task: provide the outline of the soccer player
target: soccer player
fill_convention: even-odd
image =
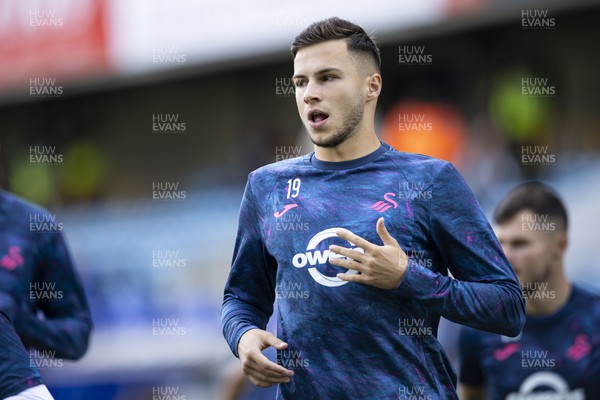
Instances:
[[[526,304],[526,321],[521,334],[515,338],[463,328],[460,337],[461,365],[460,369],[461,397],[466,400],[481,399],[531,400],[538,399],[556,399],[569,400],[600,399],[600,297],[570,283],[564,274],[563,257],[568,244],[567,231],[568,222],[566,210],[561,200],[549,187],[541,183],[534,182],[523,184],[515,188],[500,202],[495,211],[496,231],[501,244],[521,283]]]
[[[524,319],[524,302],[517,280],[481,208],[463,178],[449,162],[421,155],[402,153],[379,141],[374,129],[375,108],[382,86],[379,49],[361,27],[344,20],[333,18],[311,24],[293,42],[295,96],[299,114],[315,147],[312,154],[271,164],[250,173],[241,205],[238,230],[230,274],[225,288],[222,316],[223,333],[233,353],[240,358],[245,374],[258,386],[278,385],[278,399],[402,399],[417,395],[430,399],[456,399],[456,375],[436,338],[440,315],[456,322],[511,336],[519,335]],[[278,337],[263,330],[278,297]],[[278,352],[277,363],[270,362],[260,352],[272,345]]]
[[[25,346],[42,351],[44,355],[51,355],[57,358],[78,359],[86,352],[92,325],[89,309],[79,277],[75,270],[62,235],[62,224],[57,222],[52,214],[0,189],[0,291],[13,297],[17,308],[12,321],[15,329]]]
[[[0,399],[9,400],[52,400],[53,398],[43,384],[41,376],[35,365],[31,365],[29,356],[17,334],[9,318],[13,318],[17,308],[14,298],[10,294],[0,291]],[[1,279],[5,282],[13,279],[9,276],[2,274]]]

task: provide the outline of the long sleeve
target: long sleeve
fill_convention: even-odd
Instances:
[[[247,331],[254,328],[265,329],[267,322],[273,311],[273,305],[275,298],[275,282],[277,266],[276,262],[266,249],[261,234],[262,219],[259,212],[256,197],[252,191],[251,178],[250,174],[240,209],[238,229],[230,274],[225,287],[221,316],[223,333],[234,355],[238,356],[237,349],[240,338]]]
[[[442,169],[436,178],[431,189],[432,194],[429,207],[429,239],[435,247],[444,263],[455,279],[418,265],[411,261],[403,281],[397,289],[401,294],[421,301],[440,315],[452,321],[478,329],[511,336],[517,336],[525,323],[525,306],[518,281],[474,195],[458,171],[449,162]]]
[[[36,263],[30,295],[30,303],[24,306],[15,321],[15,327],[26,346],[42,350],[55,351],[55,357],[70,359],[78,359],[86,352],[92,327],[92,320],[81,282],[72,262],[61,232],[50,234],[48,242],[43,246],[36,258]],[[36,314],[39,309],[43,312],[43,318],[39,318]]]
[[[42,384],[42,378],[36,366],[31,363],[29,356],[14,328],[10,321],[2,310],[0,310],[0,374],[0,398],[2,399],[14,396],[23,391],[32,387]],[[0,291],[0,298],[5,294]]]

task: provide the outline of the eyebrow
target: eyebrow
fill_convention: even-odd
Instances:
[[[343,72],[341,69],[333,67],[328,67],[330,68],[325,68],[320,70],[316,72],[316,75],[320,75],[332,72],[342,73]],[[305,76],[301,74],[297,74],[293,76],[292,77],[291,79],[301,78],[305,77]]]

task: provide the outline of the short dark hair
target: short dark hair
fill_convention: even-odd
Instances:
[[[312,23],[297,36],[292,43],[291,51],[294,57],[300,49],[312,45],[331,40],[342,39],[346,39],[348,50],[352,52],[364,54],[371,58],[377,68],[377,72],[381,72],[381,58],[379,49],[373,37],[366,33],[363,28],[351,22],[336,17],[332,17],[327,19]]]
[[[511,190],[508,194],[497,206],[494,215],[495,222],[498,224],[506,223],[518,213],[524,210],[530,210],[537,214],[547,215],[550,218],[558,220],[561,225],[567,230],[568,222],[568,218],[566,210],[562,201],[553,189],[543,183],[534,181],[525,183],[518,186]]]

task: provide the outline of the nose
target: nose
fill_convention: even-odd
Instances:
[[[311,102],[320,101],[320,96],[317,92],[316,89],[315,84],[309,81],[306,85],[303,95],[303,100],[306,104],[310,104]]]

